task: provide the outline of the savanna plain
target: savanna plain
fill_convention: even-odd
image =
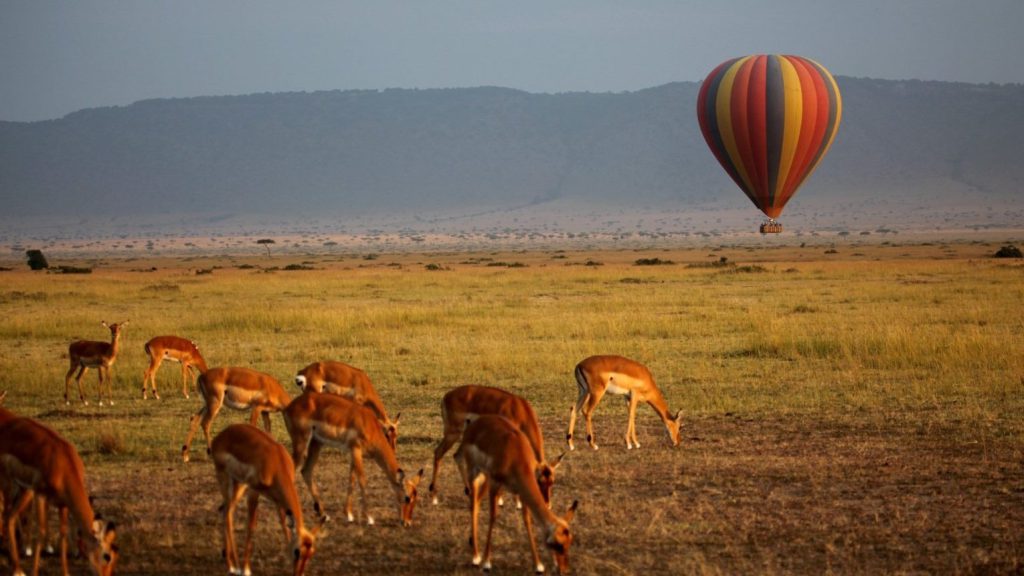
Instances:
[[[626,406],[619,397],[606,396],[593,417],[599,450],[590,450],[577,428],[577,449],[564,456],[552,499],[558,512],[578,498],[571,561],[574,574],[1020,574],[1024,566],[1024,264],[992,257],[998,242],[888,242],[857,247],[787,246],[309,255],[254,253],[248,255],[93,259],[91,275],[32,272],[20,261],[0,274],[0,390],[8,390],[6,407],[51,425],[79,448],[97,510],[118,524],[119,573],[157,575],[223,573],[221,499],[200,436],[186,465],[179,456],[190,416],[201,407],[197,393],[185,399],[177,366],[166,362],[158,375],[162,400],[141,399],[146,339],[171,333],[195,340],[211,366],[248,366],[273,375],[295,396],[294,373],[314,360],[337,359],[367,370],[390,413],[401,413],[397,458],[407,472],[429,467],[441,432],[440,399],[447,390],[466,383],[496,385],[528,398],[539,414],[549,456],[562,452],[570,407],[577,395],[572,368],[590,354],[622,354],[649,366],[672,411],[683,409],[682,443],[673,449],[655,412],[642,405],[637,415],[640,450],[625,449]],[[442,466],[439,505],[430,505],[424,481],[412,527],[402,528],[383,474],[367,461],[370,505],[378,524],[348,524],[342,512],[349,456],[333,450],[323,455],[316,473],[330,520],[310,566],[311,574],[471,574],[468,502],[449,453]],[[69,342],[110,338],[100,321],[129,321],[114,370],[115,405],[97,406],[95,370],[84,379],[89,405],[62,402]],[[495,574],[527,574],[533,567],[519,513],[508,504],[499,513],[493,556]],[[256,574],[287,574],[291,565],[272,506],[263,503],[252,565]],[[214,433],[248,415],[225,408],[213,425]],[[290,447],[280,414],[273,414],[273,435]],[[299,486],[307,518],[313,517],[308,489]],[[58,559],[47,559],[46,573],[58,571]]]

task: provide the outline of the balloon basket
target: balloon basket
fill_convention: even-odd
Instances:
[[[760,234],[768,234],[781,233],[783,230],[783,225],[777,221],[770,220],[763,222],[760,226]]]

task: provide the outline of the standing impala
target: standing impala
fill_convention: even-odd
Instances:
[[[641,402],[647,402],[663,421],[673,446],[678,446],[680,441],[681,409],[673,416],[669,412],[665,398],[656,386],[651,372],[643,364],[617,355],[599,355],[589,357],[580,362],[575,369],[575,376],[579,392],[577,402],[572,406],[566,439],[570,450],[574,450],[573,435],[577,414],[581,410],[586,422],[587,441],[594,450],[598,449],[593,432],[592,415],[605,393],[625,395],[629,408],[628,424],[625,436],[627,449],[641,447],[636,435],[635,421],[637,405]]]
[[[150,359],[150,363],[144,374],[142,389],[143,400],[147,399],[147,382],[149,382],[154,398],[160,400],[156,384],[156,374],[162,362],[168,360],[180,363],[182,378],[182,391],[185,398],[189,398],[189,376],[194,373],[195,378],[207,371],[207,365],[196,344],[190,340],[176,336],[167,335],[152,338],[145,345],[144,349]]]
[[[111,342],[92,341],[80,340],[70,344],[68,354],[70,366],[66,376],[64,399],[66,404],[70,404],[68,394],[72,376],[77,368],[77,384],[81,402],[87,405],[82,386],[82,379],[88,368],[97,368],[99,381],[98,402],[103,406],[103,393],[104,383],[107,383],[107,398],[113,405],[112,392],[112,384],[110,380],[110,368],[115,361],[119,351],[121,331],[128,324],[128,320],[108,325],[105,320],[100,323],[109,329],[111,334]]]
[[[265,430],[271,431],[270,413],[284,410],[292,399],[275,377],[245,367],[221,367],[211,369],[201,374],[196,383],[203,400],[203,406],[191,417],[189,431],[182,449],[183,462],[188,462],[190,445],[197,428],[201,425],[207,442],[208,452],[211,446],[210,425],[220,410],[225,405],[236,410],[243,410],[251,408],[250,424],[255,425],[262,414]]]
[[[362,512],[369,525],[375,523],[367,508],[363,456],[368,455],[380,466],[394,490],[398,510],[403,526],[411,526],[413,511],[417,502],[417,487],[423,475],[422,468],[415,477],[408,479],[398,464],[394,451],[381,429],[375,413],[367,407],[339,396],[307,390],[293,401],[285,410],[284,415],[293,448],[293,459],[309,487],[317,514],[323,513],[319,492],[312,476],[321,448],[325,445],[350,450],[352,457],[349,483],[346,501],[346,515],[350,523],[355,520],[352,508],[354,487],[358,479],[360,491]]]
[[[546,547],[552,552],[559,573],[567,573],[569,568],[568,552],[573,539],[569,527],[579,502],[574,501],[563,518],[553,513],[545,502],[535,479],[539,462],[528,439],[514,422],[498,415],[482,415],[466,428],[460,445],[454,455],[465,483],[470,488],[473,564],[491,570],[491,539],[496,518],[498,497],[503,487],[518,496],[523,505],[523,520],[530,543],[536,573],[541,574],[545,569],[538,552],[532,529],[531,512],[542,525]],[[489,495],[490,520],[483,557],[479,552],[478,526],[479,506],[486,488]]]
[[[38,574],[42,545],[47,536],[47,502],[51,503],[58,508],[60,520],[60,542],[62,569],[64,576],[68,575],[68,512],[77,525],[89,561],[95,573],[104,576],[112,574],[117,560],[117,548],[114,544],[115,530],[113,523],[105,523],[95,514],[86,491],[84,466],[75,448],[51,429],[29,418],[14,418],[0,425],[0,484],[4,489],[3,529],[10,557],[13,574],[21,574],[15,526],[20,516],[34,499],[37,505],[38,533],[35,544],[33,574]]]
[[[225,556],[230,574],[251,574],[250,559],[252,548],[252,535],[256,526],[259,497],[263,496],[278,506],[284,535],[291,545],[294,576],[301,576],[314,552],[315,541],[324,519],[310,532],[304,527],[300,501],[296,488],[293,463],[285,447],[257,427],[247,424],[233,424],[217,435],[212,444],[212,456],[221,493],[223,497]],[[252,489],[247,501],[248,519],[243,561],[240,568],[234,532],[234,510],[248,488]]]
[[[295,379],[297,386],[304,390],[308,387],[317,392],[326,392],[352,399],[374,411],[393,449],[397,447],[397,428],[401,414],[397,415],[394,421],[389,419],[386,410],[369,377],[363,370],[338,361],[323,361],[310,364],[298,372]]]
[[[433,470],[429,490],[433,503],[437,505],[437,481],[440,465],[444,456],[461,437],[467,423],[484,414],[500,415],[515,423],[528,439],[538,463],[537,480],[545,502],[550,502],[554,481],[554,472],[561,460],[561,456],[551,463],[546,462],[543,438],[535,411],[525,398],[499,388],[476,385],[465,385],[449,390],[442,399],[441,412],[443,423],[443,436],[434,451]]]

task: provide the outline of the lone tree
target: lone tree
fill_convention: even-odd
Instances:
[[[272,239],[268,238],[264,238],[256,241],[257,244],[263,245],[266,247],[268,258],[270,257],[270,245],[276,242]]]
[[[29,267],[33,270],[40,270],[50,268],[47,261],[41,250],[36,249],[26,250],[27,262]]]

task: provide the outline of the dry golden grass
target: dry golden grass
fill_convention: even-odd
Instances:
[[[440,433],[439,398],[457,384],[482,383],[505,387],[529,398],[538,411],[551,453],[558,453],[574,396],[573,365],[592,353],[620,353],[650,366],[672,409],[684,409],[684,445],[672,450],[654,413],[643,407],[637,419],[642,450],[624,449],[625,405],[615,397],[604,400],[594,420],[601,451],[579,450],[566,456],[555,490],[556,507],[580,499],[572,566],[580,574],[705,573],[1014,573],[1024,569],[1024,311],[1024,266],[988,258],[995,248],[979,244],[877,245],[825,254],[821,247],[383,254],[378,256],[238,257],[104,261],[89,275],[51,275],[18,270],[0,273],[0,390],[9,389],[6,407],[46,422],[72,440],[82,452],[98,510],[119,522],[123,574],[206,574],[223,570],[214,468],[199,449],[190,465],[180,463],[180,445],[199,400],[182,398],[176,364],[158,373],[162,401],[141,401],[145,340],[166,332],[195,339],[211,365],[246,365],[278,376],[290,391],[293,373],[315,359],[340,359],[368,370],[390,412],[402,412],[398,458],[408,471],[427,466]],[[380,471],[370,470],[371,505],[382,523],[372,527],[348,525],[338,517],[347,480],[347,457],[331,452],[317,473],[333,521],[311,566],[313,574],[469,574],[468,508],[451,462],[442,470],[442,505],[420,504],[413,528],[400,528]],[[95,407],[96,374],[86,375],[89,407],[62,405],[67,344],[75,338],[105,339],[100,321],[130,319],[114,371],[116,406]],[[531,568],[519,513],[504,509],[496,533],[495,574],[519,574]],[[255,556],[256,573],[285,573],[288,563],[275,518],[264,510]],[[215,431],[246,417],[226,409],[214,424]],[[274,416],[274,435],[287,443],[280,416]],[[636,260],[656,258],[673,264],[638,267]]]

